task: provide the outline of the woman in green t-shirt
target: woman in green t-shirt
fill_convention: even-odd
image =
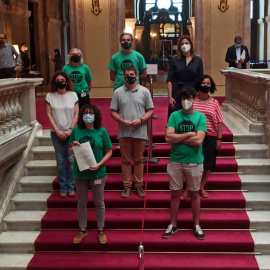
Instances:
[[[106,169],[105,164],[112,155],[112,144],[108,133],[105,128],[102,127],[102,116],[99,109],[95,105],[86,104],[79,110],[78,126],[73,129],[69,142],[69,152],[73,153],[73,147],[76,147],[85,142],[89,142],[93,151],[97,164],[95,167],[90,167],[86,170],[80,171],[75,158],[74,165],[74,172],[73,172],[78,201],[77,209],[78,211],[79,226],[81,230],[78,235],[74,238],[73,243],[76,244],[80,243],[83,239],[87,237],[86,226],[87,228],[87,215],[88,193],[89,183],[93,194],[93,198],[95,207],[98,231],[98,239],[100,244],[106,244],[107,239],[103,231],[105,217],[104,188],[106,180]]]

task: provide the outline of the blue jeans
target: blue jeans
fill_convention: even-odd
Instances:
[[[68,137],[66,140],[60,140],[57,135],[56,132],[51,132],[51,136],[52,140],[55,150],[55,154],[57,163],[58,181],[60,188],[60,192],[70,192],[74,191],[73,171],[74,155],[70,154],[69,155],[68,149],[69,143],[68,145],[69,139]]]

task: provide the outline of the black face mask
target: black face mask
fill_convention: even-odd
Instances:
[[[121,42],[121,45],[123,49],[128,50],[131,48],[132,44],[132,43],[125,42]]]
[[[66,82],[64,82],[58,81],[60,82],[55,82],[56,87],[59,89],[64,89],[66,86],[67,85]]]
[[[210,87],[205,85],[206,86],[201,86],[201,87],[200,91],[204,93],[208,93],[211,89]]]
[[[80,62],[81,58],[79,55],[75,55],[71,56],[71,61],[75,63],[76,63]]]
[[[131,85],[136,81],[136,77],[129,76],[125,78],[126,83],[130,85]]]

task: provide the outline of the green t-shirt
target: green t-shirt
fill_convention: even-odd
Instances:
[[[74,92],[78,93],[76,94],[82,94],[80,93],[85,92],[88,96],[89,94],[88,84],[91,80],[92,82],[92,76],[90,70],[87,65],[83,64],[84,65],[74,66],[70,65],[72,64],[68,64],[63,67],[62,71],[68,74],[71,78],[73,82],[75,87]]]
[[[99,129],[80,129],[77,125],[73,130],[69,142],[70,145],[73,141],[77,141],[82,144],[83,143],[89,141],[91,146],[97,163],[99,163],[103,159],[104,155],[104,150],[112,148],[112,144],[108,133],[106,129],[102,127]],[[88,169],[83,171],[80,171],[77,164],[76,159],[74,161],[74,170],[73,174],[75,178],[80,179],[93,179],[102,178],[106,176],[106,166],[104,165],[100,167],[97,171],[92,171]]]
[[[196,132],[200,130],[207,132],[207,128],[206,119],[205,115],[196,110],[193,114],[188,114],[184,113],[182,109],[172,113],[170,117],[166,126],[173,127],[176,134],[183,134],[187,132]],[[203,163],[204,159],[202,149],[202,145],[198,146],[188,145],[181,143],[172,143],[171,148],[170,161],[182,163]]]
[[[115,90],[125,84],[124,75],[124,70],[126,67],[131,66],[135,67],[137,70],[138,76],[142,70],[147,68],[146,63],[144,58],[141,54],[136,51],[132,50],[129,54],[126,54],[121,51],[112,56],[111,60],[109,64],[108,69],[116,72],[116,75],[114,89]],[[137,81],[139,84],[139,75]]]

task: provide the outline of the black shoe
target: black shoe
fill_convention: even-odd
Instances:
[[[194,234],[196,238],[200,240],[204,240],[205,239],[205,235],[202,230],[200,226],[198,224],[194,229]]]
[[[165,239],[169,238],[174,234],[178,233],[178,229],[177,227],[173,227],[173,226],[174,225],[170,224],[165,232],[162,236],[162,238],[166,238]]]

